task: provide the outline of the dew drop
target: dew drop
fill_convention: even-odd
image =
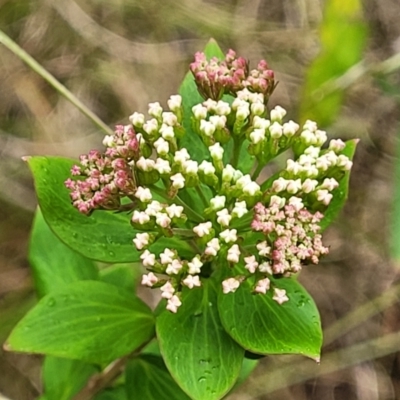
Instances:
[[[212,307],[214,305],[212,304],[214,303],[210,302],[208,303],[209,307]]]
[[[73,238],[77,238],[78,235],[77,232],[73,232],[72,235]]]
[[[102,322],[104,318],[102,317],[96,317],[96,321],[98,322]]]
[[[115,253],[113,251],[109,251],[109,256],[111,257],[115,257]]]
[[[203,314],[202,310],[197,310],[194,314],[193,313],[194,317],[199,317]]]
[[[49,298],[46,304],[50,307],[53,307],[56,303],[54,298],[50,298],[50,300]]]
[[[206,381],[206,377],[203,376],[199,378],[198,381],[200,383],[205,383]]]

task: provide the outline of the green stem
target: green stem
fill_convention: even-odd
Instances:
[[[96,115],[72,93],[44,68],[32,57],[0,29],[0,42],[30,67],[34,71],[38,74],[63,96],[69,101],[96,125],[108,135],[112,135],[113,131]]]
[[[257,162],[257,166],[251,177],[254,182],[258,177],[260,173],[264,167],[265,164],[258,161]]]
[[[181,236],[188,237],[194,237],[195,235],[193,231],[189,229],[175,228],[172,229],[172,230],[174,234]]]
[[[234,146],[233,153],[231,161],[231,164],[234,168],[238,168],[237,167],[239,160],[240,153],[243,141],[238,138],[234,137]]]

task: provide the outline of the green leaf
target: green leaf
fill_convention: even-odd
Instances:
[[[289,301],[280,305],[272,299],[272,289],[265,294],[253,294],[251,284],[248,280],[242,283],[238,289],[233,293],[224,294],[220,288],[218,299],[218,306],[221,320],[224,327],[234,340],[238,342],[245,349],[258,354],[301,354],[315,359],[319,359],[322,342],[322,334],[319,313],[312,298],[295,278],[271,279],[272,283],[277,287],[286,290]]]
[[[55,234],[66,244],[74,250],[88,258],[106,262],[115,263],[134,262],[139,260],[139,254],[133,245],[132,240],[136,232],[130,225],[130,215],[126,213],[119,213],[104,211],[94,211],[91,216],[86,216],[78,212],[71,204],[68,189],[64,187],[64,182],[70,175],[70,169],[76,162],[69,159],[57,157],[32,157],[27,160],[34,177],[37,196],[42,212],[47,223]],[[163,250],[167,246],[173,247],[183,252],[190,252],[191,249],[186,242],[177,240],[173,238],[163,238],[150,248],[155,252]]]
[[[394,162],[394,193],[392,199],[392,206],[390,222],[390,252],[392,257],[396,260],[400,260],[400,140],[398,140],[396,152],[396,158]]]
[[[108,388],[104,390],[100,393],[95,396],[93,400],[128,400],[125,387],[124,385],[120,385],[112,388]]]
[[[257,366],[260,360],[256,359],[251,359],[244,357],[242,367],[238,378],[232,390],[233,392],[238,387],[244,383],[248,378]]]
[[[192,113],[192,107],[195,105],[204,101],[198,92],[194,79],[193,74],[189,71],[186,75],[180,87],[179,92],[182,97],[183,109],[183,126],[185,129],[186,133],[180,142],[180,146],[187,148],[192,158],[193,159],[199,162],[209,158],[209,152],[199,136],[192,129],[191,117]],[[215,40],[211,39],[205,47],[204,52],[209,60],[214,57],[216,57],[223,60],[225,56]]]
[[[158,356],[150,354],[144,354],[139,357],[135,358],[128,363],[126,370],[126,380],[127,400],[168,400],[172,399],[177,400],[186,400],[190,399],[179,387],[173,379],[166,368],[162,358]]]
[[[42,297],[51,291],[57,291],[66,284],[76,281],[83,280],[96,280],[98,276],[98,271],[93,262],[72,250],[59,240],[50,229],[46,223],[39,208],[35,215],[31,236],[29,250],[29,259],[32,269],[36,289],[39,297]]]
[[[217,308],[217,294],[214,282],[210,279],[202,281],[202,287],[191,289],[184,288],[182,294],[182,304],[175,315],[164,308],[156,319],[156,328],[161,352],[168,369],[178,384],[193,400],[210,400],[219,399],[225,395],[234,384],[239,374],[243,358],[244,350],[232,340],[222,327]]]
[[[42,371],[42,376],[44,387],[44,395],[47,400],[69,400],[84,387],[91,376],[99,372],[98,368],[92,365],[76,360],[72,360],[49,356],[45,358]]]
[[[348,171],[339,182],[339,186],[332,192],[333,197],[329,205],[324,213],[324,217],[320,224],[322,230],[326,229],[336,218],[340,212],[347,200],[348,196],[350,175],[350,171]],[[347,156],[351,160],[352,160],[356,150],[356,147],[359,141],[357,138],[352,140],[346,141],[346,146],[341,153]]]
[[[115,264],[100,271],[100,280],[107,283],[112,284],[116,286],[132,292],[135,288],[141,275],[142,270],[140,264]]]
[[[315,120],[322,126],[328,126],[335,120],[343,102],[344,92],[338,85],[328,92],[323,91],[328,90],[332,80],[339,78],[353,66],[361,60],[367,37],[367,27],[363,15],[362,4],[361,0],[328,0],[325,4],[324,18],[320,27],[320,38],[321,52],[312,63],[307,72],[303,93],[303,97],[300,102],[300,119],[303,123],[307,119]]]
[[[46,295],[18,324],[9,337],[6,345],[8,350],[37,353],[80,360],[99,364],[108,362],[131,352],[143,344],[151,338],[154,332],[154,318],[150,309],[139,299],[132,294],[107,283],[92,281],[81,281],[67,286],[58,292]]]

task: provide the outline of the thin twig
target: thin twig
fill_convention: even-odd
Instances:
[[[73,94],[31,56],[7,35],[0,29],[0,42],[11,51],[19,58],[23,61],[34,71],[44,79],[55,89],[96,125],[109,135],[113,135],[113,131],[95,114]]]

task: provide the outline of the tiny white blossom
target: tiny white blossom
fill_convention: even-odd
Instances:
[[[150,267],[154,266],[156,262],[155,255],[148,250],[145,250],[140,256],[140,258],[142,261],[144,267]]]
[[[219,237],[225,241],[225,243],[237,242],[237,230],[235,229],[226,229],[219,234]]]
[[[165,155],[169,153],[169,143],[163,138],[161,137],[155,141],[154,144],[154,148],[155,148],[157,153],[161,155]]]
[[[155,161],[151,159],[146,159],[142,155],[136,163],[136,166],[143,171],[150,171],[154,169],[155,167]]]
[[[315,163],[315,158],[314,158],[311,156],[306,154],[302,154],[298,159],[297,162],[302,166],[303,166],[307,167]]]
[[[291,205],[298,211],[304,207],[304,205],[302,199],[298,197],[294,196],[292,196],[289,200],[289,205]]]
[[[264,273],[268,273],[268,274],[272,275],[273,273],[270,263],[265,261],[266,262],[261,263],[258,268],[260,272]]]
[[[238,245],[236,244],[235,244],[228,249],[227,258],[228,261],[234,263],[238,263],[239,261],[240,255],[241,253]]]
[[[253,120],[253,127],[257,129],[261,129],[265,131],[271,124],[270,120],[264,118],[258,117],[260,116],[255,116]]]
[[[185,174],[197,175],[198,171],[198,162],[193,160],[188,160],[183,162],[182,166]]]
[[[222,160],[224,152],[224,150],[222,146],[221,146],[219,142],[217,142],[213,145],[208,147],[212,158],[216,160]]]
[[[317,146],[321,147],[327,140],[327,136],[326,132],[321,130],[317,130],[315,133],[316,142]]]
[[[158,282],[158,279],[153,272],[148,273],[150,274],[144,274],[142,277],[141,284],[146,286],[151,287],[156,283]]]
[[[330,202],[333,197],[333,195],[327,190],[323,189],[321,190],[317,190],[316,194],[317,196],[317,200],[321,202],[325,205],[329,205]]]
[[[232,293],[236,291],[239,287],[240,286],[240,282],[238,279],[232,278],[228,278],[222,282],[223,292],[225,294],[232,292]]]
[[[164,228],[166,228],[170,226],[171,222],[171,220],[167,214],[160,212],[161,213],[157,213],[155,217],[156,219],[156,224],[161,227]]]
[[[296,175],[300,172],[301,168],[301,165],[297,162],[291,159],[288,159],[287,161],[287,165],[286,170],[291,173],[295,175]]]
[[[226,197],[224,196],[216,196],[210,200],[210,204],[212,209],[216,211],[221,209],[225,207],[226,199]]]
[[[179,95],[171,95],[168,101],[167,102],[168,106],[171,111],[175,112],[179,110],[182,104],[182,97]]]
[[[250,196],[254,196],[256,194],[260,191],[260,187],[257,183],[253,181],[254,182],[250,182],[243,187],[243,193]]]
[[[247,206],[245,201],[237,202],[239,201],[235,202],[234,208],[232,210],[232,216],[238,218],[240,218],[244,216],[248,211]]]
[[[171,168],[170,164],[168,160],[160,159],[162,158],[157,158],[156,161],[154,168],[162,175],[171,173]]]
[[[150,216],[145,212],[141,212],[137,210],[134,210],[134,212],[132,216],[132,222],[142,225],[148,223],[150,220]]]
[[[304,154],[309,156],[313,158],[313,159],[317,159],[319,157],[320,151],[320,147],[313,146],[309,146],[304,150]]]
[[[145,121],[145,118],[143,114],[142,113],[134,112],[129,118],[129,119],[133,126],[138,127],[142,127]]]
[[[201,286],[201,282],[198,275],[192,276],[194,275],[188,275],[182,282],[184,285],[191,289],[196,286],[196,287],[200,287]]]
[[[252,182],[251,178],[249,174],[247,174],[242,176],[236,181],[236,183],[237,187],[243,190],[244,187]]]
[[[256,245],[257,251],[258,249],[258,254],[263,257],[270,255],[271,251],[271,247],[269,246],[268,245],[266,241],[264,241],[259,243]]]
[[[149,103],[148,110],[149,115],[150,115],[156,118],[161,116],[161,115],[163,111],[162,107],[161,107],[159,102],[155,102],[153,103]]]
[[[225,182],[229,182],[233,179],[235,171],[235,169],[229,164],[227,164],[223,170],[222,173],[222,181]]]
[[[254,129],[250,134],[250,139],[253,144],[256,144],[264,140],[265,138],[265,130],[263,129]]]
[[[281,192],[285,190],[289,182],[289,181],[285,179],[282,177],[280,177],[273,182],[272,186],[272,190],[277,193]]]
[[[342,151],[345,147],[345,143],[340,139],[334,139],[330,141],[329,145],[329,149],[335,151],[333,152],[338,153]]]
[[[174,160],[176,163],[183,164],[185,161],[190,160],[190,156],[186,148],[182,148],[182,149],[175,152],[174,156]]]
[[[152,199],[152,195],[150,189],[139,186],[136,191],[135,193],[135,197],[139,199],[142,202],[150,202]]]
[[[333,178],[325,178],[321,186],[321,189],[326,189],[330,192],[337,188],[339,185],[339,183]]]
[[[174,313],[176,313],[178,309],[181,305],[182,303],[178,296],[175,295],[168,299],[166,309]]]
[[[203,104],[207,109],[209,111],[215,111],[215,110],[217,106],[217,101],[214,100],[210,98],[203,102]]]
[[[162,118],[163,124],[165,124],[172,127],[173,126],[177,125],[178,121],[177,122],[177,117],[174,113],[170,112],[163,112],[162,114]]]
[[[197,120],[205,120],[205,119],[207,115],[207,108],[205,107],[201,104],[198,104],[191,108],[194,115]]]
[[[229,103],[219,100],[215,108],[215,111],[217,115],[228,115],[231,111],[231,109]]]
[[[217,222],[222,226],[229,226],[230,220],[231,222],[232,217],[229,213],[228,209],[224,208],[216,213],[217,215]]]
[[[282,136],[283,132],[283,129],[281,125],[277,122],[275,122],[269,127],[269,131],[272,139],[278,139]]]
[[[203,237],[209,235],[211,231],[212,227],[212,223],[210,221],[206,221],[208,222],[201,223],[193,228],[193,230],[196,235],[200,237]]]
[[[156,133],[158,130],[158,124],[157,120],[153,118],[153,119],[146,121],[143,126],[143,130],[150,135]]]
[[[251,103],[250,109],[252,114],[254,115],[258,115],[258,116],[263,114],[265,110],[265,105],[261,103],[257,102],[252,104]]]
[[[272,195],[270,199],[270,206],[276,205],[279,209],[283,208],[285,206],[286,200],[284,197],[279,197],[281,196]]]
[[[328,169],[331,165],[331,163],[328,158],[324,155],[320,157],[316,160],[316,166],[319,170],[323,171],[327,171]]]
[[[159,131],[162,137],[166,140],[170,140],[174,138],[175,137],[175,133],[174,132],[173,127],[163,123]]]
[[[194,275],[199,274],[203,265],[203,264],[198,257],[194,257],[189,263],[188,261],[188,270],[189,274]]]
[[[318,184],[318,181],[307,178],[302,184],[302,191],[305,193],[309,193],[315,190]]]
[[[264,95],[261,93],[255,93],[249,92],[248,97],[249,101],[252,103],[264,103]]]
[[[339,155],[337,161],[337,166],[341,167],[343,170],[347,171],[351,169],[353,163],[350,160],[347,156],[343,155]]]
[[[160,253],[160,263],[164,265],[172,263],[173,257],[175,257],[175,253],[169,249],[167,248],[163,251],[165,252]]]
[[[317,143],[317,140],[314,133],[308,130],[304,130],[300,135],[300,137],[305,144],[309,145],[313,145]]]
[[[294,180],[289,180],[286,188],[287,192],[291,194],[295,194],[299,191],[301,190],[302,186],[301,179],[298,179]]]
[[[106,135],[103,140],[102,144],[106,147],[112,147],[114,143],[114,141],[113,136],[109,135]]]
[[[295,135],[299,128],[299,125],[293,121],[289,121],[289,122],[283,124],[283,135],[289,138]]]
[[[134,237],[133,241],[135,245],[138,250],[141,250],[150,243],[149,242],[150,237],[148,233],[137,233],[135,239]]]
[[[286,294],[286,290],[282,289],[274,288],[274,294],[272,298],[280,305],[289,300],[289,299]]]
[[[206,175],[211,175],[215,174],[215,167],[210,162],[206,161],[202,161],[202,162],[199,166],[199,170],[203,172]]]
[[[248,257],[244,257],[245,265],[245,267],[249,272],[254,274],[257,269],[258,265],[259,265],[254,255]]]
[[[179,260],[175,259],[171,261],[171,263],[167,265],[166,271],[165,271],[167,275],[175,275],[179,273],[183,267],[182,263]]]
[[[227,120],[226,116],[213,115],[215,116],[210,116],[209,121],[210,122],[214,125],[216,129],[221,129],[225,127]]]
[[[310,120],[306,120],[305,125],[304,123],[303,129],[306,129],[312,132],[314,132],[316,131],[318,127],[316,122]]]
[[[278,105],[273,109],[271,110],[270,115],[271,120],[276,121],[281,121],[287,113],[285,109]]]
[[[210,137],[212,136],[216,129],[215,125],[212,122],[204,120],[201,120],[200,123],[200,130],[205,136]]]
[[[243,97],[240,93],[239,91],[237,94],[237,96],[232,103],[232,109],[236,111],[238,108],[243,107],[249,107],[249,105],[246,100],[247,100],[248,97],[246,96]]]
[[[172,298],[173,294],[175,291],[175,289],[169,281],[167,281],[164,285],[160,287],[160,289],[162,293],[161,297],[168,299]]]
[[[242,121],[246,119],[250,114],[249,104],[247,103],[242,104],[244,105],[239,106],[236,112],[236,117],[237,119]]]
[[[220,250],[220,244],[218,238],[212,238],[207,244],[207,248],[206,246],[205,253],[206,255],[215,256],[217,255],[219,250]]]
[[[171,204],[171,205],[165,208],[165,209],[167,213],[170,218],[175,218],[173,217],[179,218],[181,217],[184,210],[185,209],[181,206],[175,204]]]
[[[184,176],[180,173],[178,173],[176,174],[171,176],[170,179],[172,182],[172,187],[176,189],[180,189],[184,187],[185,185],[185,180]]]
[[[267,278],[265,278],[258,281],[256,286],[254,290],[258,293],[266,294],[270,287],[270,280]]]

